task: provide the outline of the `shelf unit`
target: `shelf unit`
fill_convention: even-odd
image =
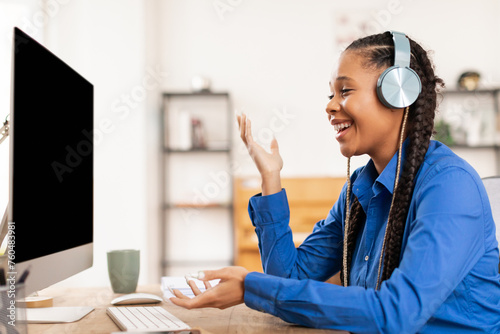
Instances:
[[[479,89],[470,91],[464,90],[444,90],[442,94],[444,98],[439,108],[438,120],[444,120],[455,134],[454,143],[446,143],[452,150],[468,150],[473,149],[490,150],[494,152],[496,167],[496,173],[500,176],[500,88],[492,88],[490,89]]]
[[[195,269],[226,266],[233,263],[234,236],[233,227],[233,206],[232,201],[233,184],[231,168],[233,114],[230,96],[227,92],[214,93],[210,92],[191,93],[183,92],[165,92],[162,96],[162,114],[161,202],[160,254],[162,275],[177,275],[181,272],[186,273]]]

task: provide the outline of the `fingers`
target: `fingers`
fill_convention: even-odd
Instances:
[[[251,127],[251,123],[250,119],[247,119],[246,125],[246,129],[245,134],[246,144],[249,145],[253,142],[253,139]]]
[[[242,140],[247,146],[253,142],[253,138],[251,128],[251,123],[250,119],[245,115],[247,114],[242,114],[241,116],[237,116],[239,128],[240,130],[240,136]]]
[[[197,295],[201,294],[201,292],[197,286],[195,281],[194,280],[190,280],[189,279],[188,284],[196,297]]]
[[[241,131],[241,126],[242,116],[238,115],[237,116],[238,129]]]
[[[195,295],[194,299],[185,295],[178,290],[174,288],[172,291],[175,296],[170,298],[170,301],[174,304],[185,308],[190,309],[198,307],[203,307],[200,303],[200,298],[202,298],[201,301],[203,301],[202,295],[203,294],[196,285],[196,282],[193,280],[189,280],[188,283]],[[210,282],[204,282],[206,288],[211,287]]]
[[[225,271],[226,268],[221,268],[223,269],[213,270],[204,270],[203,272],[203,276],[199,279],[205,282],[207,282],[211,280],[220,279],[222,280],[227,279],[227,275]]]
[[[209,270],[198,272],[197,278],[204,281],[206,290],[201,294],[193,279],[188,282],[196,296],[192,298],[185,297],[181,292],[174,290],[175,297],[170,298],[171,302],[176,305],[189,309],[207,307],[214,307],[222,309],[239,304],[244,302],[244,281],[247,274],[248,270],[242,267],[228,267],[217,270]],[[220,279],[220,283],[212,287],[209,280]]]
[[[188,298],[187,299],[183,298],[175,297],[173,297],[169,300],[174,304],[183,307],[187,309],[191,309],[192,307],[192,299]]]
[[[279,154],[279,148],[278,143],[275,137],[273,137],[273,138],[270,145],[271,152],[274,154]]]
[[[252,132],[251,121],[244,113],[240,116],[237,116],[238,123],[240,132],[240,136],[242,140],[249,150],[250,154],[256,149],[259,145],[255,143]],[[271,153],[279,155],[279,151],[278,144],[275,137],[271,142]]]
[[[233,297],[233,293],[234,289],[231,287],[225,287],[220,285],[220,284],[209,290],[208,289],[203,293],[192,298],[184,298],[180,292],[176,293],[176,297],[169,298],[173,304],[189,309],[210,307],[214,307],[222,309],[238,304],[243,302],[243,292],[236,294],[239,296],[236,298]]]
[[[220,282],[240,276],[242,272],[247,272],[247,271],[244,267],[230,266],[232,267],[227,267],[216,270],[204,270],[203,272],[203,276],[198,278],[206,282],[213,280],[219,279],[222,281]]]
[[[197,294],[194,298],[190,298],[184,295],[178,290],[174,290],[175,296],[169,299],[173,304],[189,309],[206,307],[210,307],[214,306],[214,302],[218,300],[215,298],[211,292],[207,293],[207,292]],[[193,280],[189,282],[194,282]]]
[[[181,293],[179,290],[175,289],[172,290],[172,291],[177,298],[182,299],[190,299],[190,298]]]
[[[239,116],[238,119],[239,119],[240,135],[241,138],[245,144],[246,146],[246,138],[245,134],[246,130],[246,115],[244,114],[241,115],[243,116]]]

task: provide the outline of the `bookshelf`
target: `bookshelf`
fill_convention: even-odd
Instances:
[[[443,142],[460,155],[464,155],[468,156],[471,150],[486,152],[490,152],[491,159],[495,164],[496,175],[500,175],[500,88],[492,88],[490,89],[479,89],[470,91],[466,90],[446,90],[442,92],[443,99],[438,107],[438,113],[436,117],[436,129],[438,133],[435,139]]]
[[[183,92],[165,92],[162,96],[162,147],[161,170],[161,222],[160,235],[162,275],[177,275],[204,268],[227,266],[233,264],[233,214],[232,195],[233,183],[231,170],[232,132],[233,116],[230,95],[226,92],[201,92],[197,93]]]

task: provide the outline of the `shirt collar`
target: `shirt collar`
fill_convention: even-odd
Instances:
[[[384,169],[375,182],[382,184],[392,195],[394,190],[394,180],[396,173],[398,156],[398,152],[396,152],[388,164]],[[401,164],[400,177],[402,172],[402,164],[405,159],[407,147],[410,139],[406,139],[403,143],[401,160]]]
[[[353,193],[357,196],[360,203],[364,209],[368,206],[368,202],[372,196],[381,192],[384,186],[391,195],[394,190],[394,179],[396,172],[398,155],[397,151],[379,176],[372,160],[369,161],[362,170],[356,179],[353,184]],[[404,161],[409,140],[407,138],[403,144],[401,161]]]

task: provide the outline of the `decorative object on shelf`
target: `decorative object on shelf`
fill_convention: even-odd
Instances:
[[[498,144],[497,140],[498,132],[496,128],[496,121],[500,114],[498,108],[500,100],[500,89],[495,89],[460,90],[447,90],[443,91],[443,100],[440,104],[439,108],[439,112],[436,116],[436,130],[438,130],[438,122],[443,121],[448,125],[451,137],[453,141],[453,145],[476,147],[481,146],[489,146]],[[441,137],[446,134],[440,133]]]
[[[205,132],[202,121],[198,118],[194,117],[191,119],[192,125],[192,144],[193,148],[197,149],[201,149],[206,148]]]
[[[191,87],[193,92],[209,92],[211,84],[210,79],[202,76],[194,76],[191,80]]]
[[[459,90],[447,89],[442,92],[443,98],[439,106],[439,111],[436,115],[435,124],[436,135],[434,138],[450,146],[453,150],[457,149],[462,150],[472,150],[481,149],[483,153],[487,155],[492,154],[496,168],[496,174],[500,174],[500,88],[479,88],[475,90]],[[447,131],[453,143],[449,144],[446,141],[448,137]],[[492,165],[489,163],[481,161],[481,164],[488,165]]]
[[[459,89],[471,91],[476,90],[478,87],[480,79],[480,75],[478,72],[472,71],[468,71],[461,74],[458,80],[458,85]]]

